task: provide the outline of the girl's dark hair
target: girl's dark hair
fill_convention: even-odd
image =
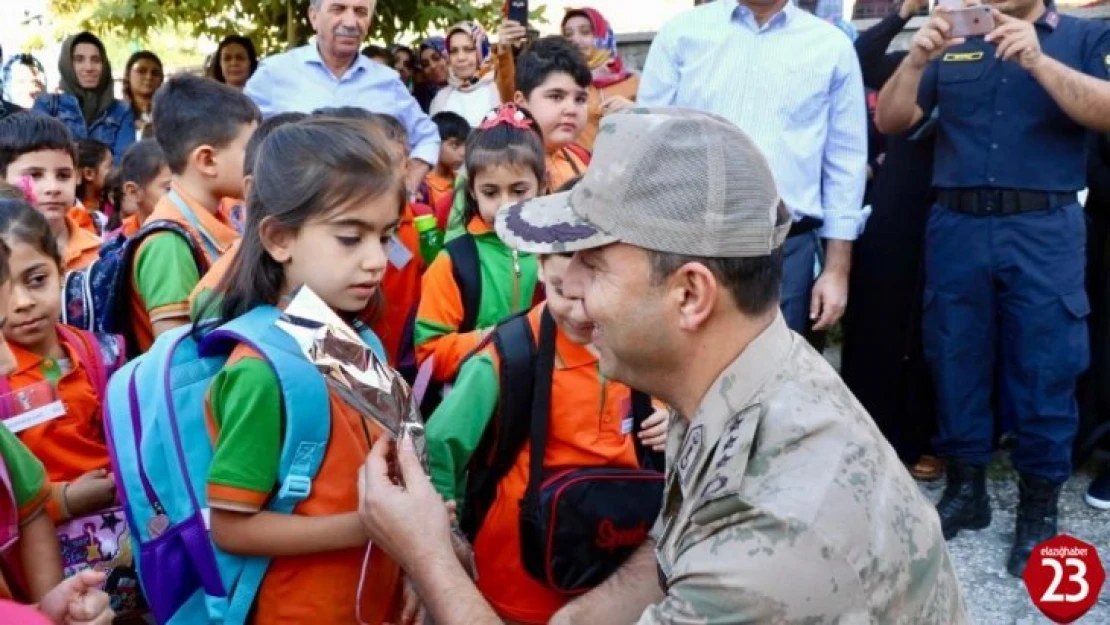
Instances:
[[[296,231],[313,218],[332,213],[356,201],[387,196],[396,197],[398,216],[406,202],[402,160],[382,134],[361,122],[320,117],[277,128],[262,144],[254,167],[254,181],[247,202],[247,221],[240,248],[226,275],[215,290],[223,295],[218,323],[225,323],[261,305],[278,305],[284,285],[284,270],[264,249],[261,238],[261,226],[267,219],[281,229]],[[202,313],[199,318],[210,317]]]
[[[141,111],[136,108],[136,104],[133,97],[132,87],[130,83],[130,76],[133,66],[141,60],[150,60],[156,64],[164,79],[164,67],[160,58],[153,52],[146,50],[133,53],[126,63],[122,83],[122,90],[125,101],[129,103],[136,120],[141,119],[143,112],[148,113],[151,111]]]
[[[509,165],[529,167],[535,174],[541,188],[546,182],[546,159],[543,136],[538,124],[530,113],[522,109],[518,109],[523,118],[530,122],[530,129],[522,129],[508,123],[501,123],[486,129],[478,128],[471,133],[466,143],[465,167],[468,179],[464,217],[464,224],[480,214],[474,190],[475,181],[479,172],[489,167]]]
[[[259,64],[257,52],[252,40],[242,35],[230,35],[221,41],[215,53],[213,53],[208,73],[211,78],[221,83],[227,84],[220,61],[223,49],[232,44],[237,44],[241,46],[246,50],[250,64],[250,69],[249,76],[253,76]]]
[[[84,178],[82,170],[87,168],[97,169],[106,157],[111,158],[111,148],[102,142],[92,139],[83,139],[76,142],[77,152],[77,159],[76,163],[79,175],[78,180],[77,195],[80,200],[84,198],[87,184]]]
[[[22,243],[29,245],[54,261],[60,271],[63,265],[57,242],[44,215],[32,207],[26,201],[18,200],[2,199],[0,203],[0,237],[10,237]]]

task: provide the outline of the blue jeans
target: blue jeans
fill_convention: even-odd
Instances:
[[[818,232],[814,231],[788,238],[784,247],[784,265],[782,286],[781,309],[787,325],[797,333],[805,335],[811,325],[809,318],[811,297],[814,281],[814,268],[820,248]]]
[[[1018,471],[1061,483],[1070,476],[1072,443],[1077,430],[1076,380],[1089,364],[1089,342],[1086,319],[1090,311],[1084,283],[1086,226],[1082,207],[1076,204],[1056,209],[998,217],[979,217],[955,212],[938,205],[933,207],[926,230],[926,275],[923,322],[925,356],[934,374],[939,422],[935,448],[940,455],[986,465],[993,451],[995,412],[1015,426],[1016,446],[1011,458]]]

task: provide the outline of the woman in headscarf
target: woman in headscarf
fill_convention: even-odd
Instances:
[[[150,51],[145,50],[134,53],[126,63],[123,81],[123,91],[124,99],[130,104],[135,121],[136,134],[141,134],[144,128],[150,123],[152,110],[152,101],[155,93],[161,86],[164,80],[164,71],[162,62],[159,57]]]
[[[591,151],[601,119],[604,115],[633,107],[639,85],[639,76],[625,67],[618,50],[614,31],[603,15],[593,8],[567,9],[562,22],[563,35],[578,47],[586,58],[593,75],[593,80],[589,93],[587,125],[579,136],[578,144]]]
[[[486,32],[475,22],[463,22],[450,29],[447,34],[447,47],[450,71],[449,84],[438,93],[431,103],[429,113],[433,115],[445,111],[453,112],[463,117],[473,127],[479,126],[487,113],[501,104],[502,100],[495,78],[495,69],[492,61],[492,49]]]
[[[419,45],[417,53],[418,71],[415,77],[413,92],[414,97],[425,112],[429,111],[432,101],[439,91],[449,83],[449,71],[447,57],[446,40],[442,37],[436,36],[427,38]]]
[[[114,162],[118,163],[124,152],[136,140],[135,119],[130,106],[115,97],[111,67],[103,43],[94,34],[83,32],[65,39],[59,61],[62,94],[42,94],[34,103],[34,110],[59,119],[68,127],[75,141],[83,139],[95,139],[111,147]]]
[[[222,40],[211,59],[208,73],[211,78],[241,91],[257,69],[259,63],[256,49],[251,39],[240,35],[231,35]]]
[[[46,71],[40,61],[31,54],[22,53],[13,55],[4,63],[2,80],[3,84],[3,99],[8,101],[19,107],[24,109],[32,107],[36,98],[46,91]]]

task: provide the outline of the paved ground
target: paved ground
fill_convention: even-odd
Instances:
[[[963,532],[948,544],[976,624],[988,625],[1030,625],[1050,622],[1033,606],[1022,580],[1010,577],[1005,570],[1005,563],[1013,536],[1015,508],[1018,497],[1015,477],[1006,459],[1000,455],[991,469],[989,486],[994,514],[991,527],[978,532]],[[1082,497],[1091,477],[1084,473],[1072,479],[1066,487],[1060,503],[1060,530],[1095,545],[1099,549],[1104,567],[1110,569],[1110,512],[1095,511],[1083,502]],[[1103,587],[1098,604],[1076,623],[1110,625],[1110,583]],[[943,480],[921,485],[934,501],[939,499],[943,484]]]
[[[978,532],[962,532],[949,546],[976,625],[1027,625],[1051,623],[1033,606],[1022,580],[1010,577],[1004,568],[1013,536],[1016,503],[1018,499],[1016,478],[1004,453],[999,455],[991,468],[989,487],[994,516],[991,527]],[[1110,571],[1110,513],[1092,509],[1082,501],[1091,476],[1083,471],[1067,484],[1060,503],[1060,531],[1072,535],[1096,546],[1100,553],[1104,568]],[[1110,625],[1110,582],[1104,585],[1097,605],[1076,623]],[[935,501],[939,499],[945,482],[921,483],[922,489]],[[840,358],[839,348],[834,346],[826,350],[825,357],[838,369]]]

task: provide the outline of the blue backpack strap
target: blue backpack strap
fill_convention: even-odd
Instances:
[[[209,258],[216,260],[222,255],[216,242],[203,227],[200,223],[194,212],[175,190],[171,190],[165,195],[169,200],[173,202],[180,212],[200,236],[200,242],[204,247]]]
[[[281,388],[285,431],[279,466],[280,489],[267,507],[269,511],[288,514],[311,493],[312,482],[318,472],[330,435],[330,419],[320,419],[321,410],[329,410],[329,394],[324,378],[304,356],[295,340],[274,325],[281,313],[275,307],[261,306],[211,332],[202,342],[202,351],[217,349],[226,351],[229,342],[246,345],[259,353],[273,369]],[[229,604],[226,623],[245,622],[270,562],[268,558],[254,557],[248,559]]]

